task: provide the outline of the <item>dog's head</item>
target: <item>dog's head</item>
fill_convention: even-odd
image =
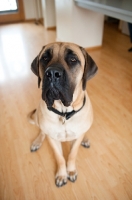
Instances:
[[[34,59],[31,65],[31,68],[34,73],[38,76],[38,88],[40,85],[41,80],[42,82],[42,98],[46,103],[48,107],[52,106],[54,102],[54,100],[61,100],[65,107],[70,105],[72,101],[75,88],[81,83],[82,85],[82,89],[85,90],[86,88],[86,82],[96,74],[98,68],[93,60],[88,54],[85,50],[84,48],[78,46],[78,45],[70,43],[52,43],[43,47],[41,51],[38,56]]]

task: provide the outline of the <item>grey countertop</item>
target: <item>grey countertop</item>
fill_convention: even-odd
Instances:
[[[132,0],[74,0],[76,5],[83,8],[99,12],[106,15],[122,20],[132,23]]]

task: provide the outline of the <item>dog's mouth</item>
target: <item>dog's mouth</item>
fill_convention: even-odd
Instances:
[[[46,102],[47,106],[48,107],[52,107],[54,103],[54,100],[62,100],[60,101],[64,104],[63,105],[67,107],[70,106],[71,102],[72,102],[73,94],[70,88],[66,83],[65,86],[58,84],[53,84],[53,83],[48,86],[47,84],[43,84],[42,91],[42,99]]]
[[[68,75],[64,69],[62,65],[58,64],[52,64],[46,69],[43,80],[42,93],[42,99],[46,102],[47,106],[48,107],[52,107],[54,103],[55,100],[61,100],[64,106],[69,107],[71,103],[73,98],[73,94],[74,88],[71,83],[69,78]]]
[[[64,105],[65,106],[69,106],[72,100],[73,99],[67,99],[69,100],[66,99],[64,94],[63,94],[58,90],[54,87],[55,88],[49,88],[49,89],[46,93],[45,95],[43,91],[42,95],[43,101],[44,99],[47,105],[47,107],[52,107],[53,103],[54,105],[54,100],[61,100]]]
[[[64,105],[65,106],[67,107],[71,105],[70,104],[72,101],[72,97],[71,93],[70,95],[68,95],[64,92],[61,91],[63,90],[59,90],[55,87],[51,88],[51,87],[45,92],[43,89],[42,94],[42,99],[46,102],[47,106],[48,107],[52,107],[53,103],[54,105],[54,100],[61,100],[61,101]]]

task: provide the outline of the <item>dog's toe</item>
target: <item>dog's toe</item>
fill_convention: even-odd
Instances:
[[[82,141],[81,145],[86,148],[90,148],[90,144],[89,140],[85,140],[87,141]]]
[[[68,172],[68,178],[71,182],[75,182],[77,179],[77,174],[76,170],[74,171],[72,171]]]
[[[67,184],[67,177],[65,176],[58,176],[57,178],[56,176],[55,183],[57,187],[61,187],[66,184]]]
[[[31,149],[30,147],[31,152],[35,152],[36,151],[40,148],[41,144],[32,144]]]
[[[40,134],[38,136],[33,142],[30,149],[32,153],[33,152],[36,151],[40,148],[45,137],[45,134],[42,134],[40,131]]]

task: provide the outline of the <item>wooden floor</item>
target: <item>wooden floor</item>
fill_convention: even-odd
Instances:
[[[38,134],[38,129],[34,126],[28,123],[26,115],[36,107],[40,98],[41,94],[37,87],[37,79],[30,69],[30,64],[41,48],[44,44],[55,41],[56,36],[55,31],[46,31],[42,26],[33,24],[25,23],[24,24],[4,25],[0,27],[0,149],[0,200],[94,200],[132,200],[132,54],[126,50],[131,47],[129,37],[121,34],[115,25],[106,24],[104,30],[104,35],[103,48],[88,52],[96,62],[99,68],[99,72],[97,76],[89,81],[87,88],[93,105],[94,113],[94,122],[92,127],[89,132],[89,137],[91,144],[91,149],[85,149],[80,146],[77,160],[78,178],[77,182],[73,183],[69,182],[65,187],[57,188],[54,183],[54,177],[56,169],[56,165],[53,153],[46,139],[43,145],[39,151],[34,153],[29,152],[31,143]],[[64,143],[64,152],[66,155],[68,145]]]

